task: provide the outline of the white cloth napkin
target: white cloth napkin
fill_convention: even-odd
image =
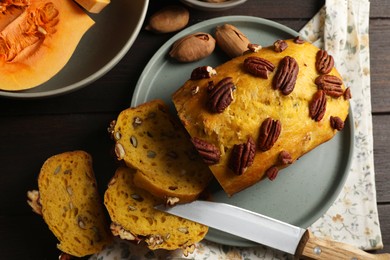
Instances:
[[[371,108],[370,82],[369,43],[369,0],[327,0],[325,5],[300,32],[302,36],[321,48],[325,49],[334,57],[337,68],[343,78],[345,85],[350,87],[352,93],[351,106],[353,111],[355,132],[355,150],[350,171],[344,187],[336,200],[327,213],[310,227],[311,231],[317,236],[344,242],[366,250],[379,249],[383,247],[377,211],[373,154],[373,142]],[[187,257],[182,256],[181,251],[170,252],[162,251],[152,251],[118,239],[114,244],[102,252],[91,257],[92,260],[125,259],[261,259],[284,259],[289,258],[287,254],[263,246],[239,248],[221,245],[207,241],[198,242],[195,252]]]

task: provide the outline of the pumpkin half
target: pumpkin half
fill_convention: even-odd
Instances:
[[[63,68],[70,58],[83,35],[95,23],[78,5],[71,0],[0,0],[0,89],[10,91],[15,91],[32,88],[45,82],[51,78]]]

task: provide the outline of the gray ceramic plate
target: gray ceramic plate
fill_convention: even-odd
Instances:
[[[345,128],[330,141],[322,145],[305,155],[292,165],[281,171],[278,176],[273,182],[265,180],[229,198],[217,184],[212,186],[212,198],[217,201],[229,203],[238,206],[305,228],[312,224],[325,213],[335,200],[341,189],[349,172],[351,158],[353,151],[353,129],[352,116],[348,118]],[[160,98],[164,100],[173,108],[170,95],[188,79],[193,69],[198,66],[207,65],[215,66],[227,60],[226,55],[217,50],[210,56],[198,62],[183,64],[175,62],[167,57],[168,53],[173,42],[185,35],[200,31],[212,33],[217,25],[227,23],[234,25],[247,35],[251,42],[258,43],[264,46],[271,45],[275,40],[291,38],[299,34],[298,33],[277,23],[259,18],[238,16],[228,16],[205,21],[190,27],[179,33],[172,38],[165,44],[160,49],[152,58],[138,81],[131,105],[134,106],[152,99]],[[211,228],[206,238],[212,241],[227,245],[242,246],[251,246],[255,244],[242,238],[235,237]]]
[[[30,98],[39,98],[59,95],[71,92],[81,88],[93,82],[105,74],[110,70],[120,61],[130,48],[138,35],[146,15],[149,0],[114,1],[98,14],[89,14],[95,23],[91,29],[84,35],[71,58],[64,68],[50,80],[34,88],[24,91],[14,92],[0,91],[0,96],[25,99]]]

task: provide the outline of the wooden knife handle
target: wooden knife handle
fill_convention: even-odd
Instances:
[[[390,260],[390,254],[370,254],[353,246],[343,243],[325,239],[316,238],[308,229],[303,236],[296,252],[295,257],[297,259],[333,259],[366,260],[374,259],[385,260]]]

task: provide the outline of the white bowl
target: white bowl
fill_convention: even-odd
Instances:
[[[228,0],[224,2],[218,3],[212,3],[199,0],[181,0],[182,3],[186,4],[186,5],[200,10],[209,11],[217,11],[229,9],[241,4],[242,4],[248,0]]]

